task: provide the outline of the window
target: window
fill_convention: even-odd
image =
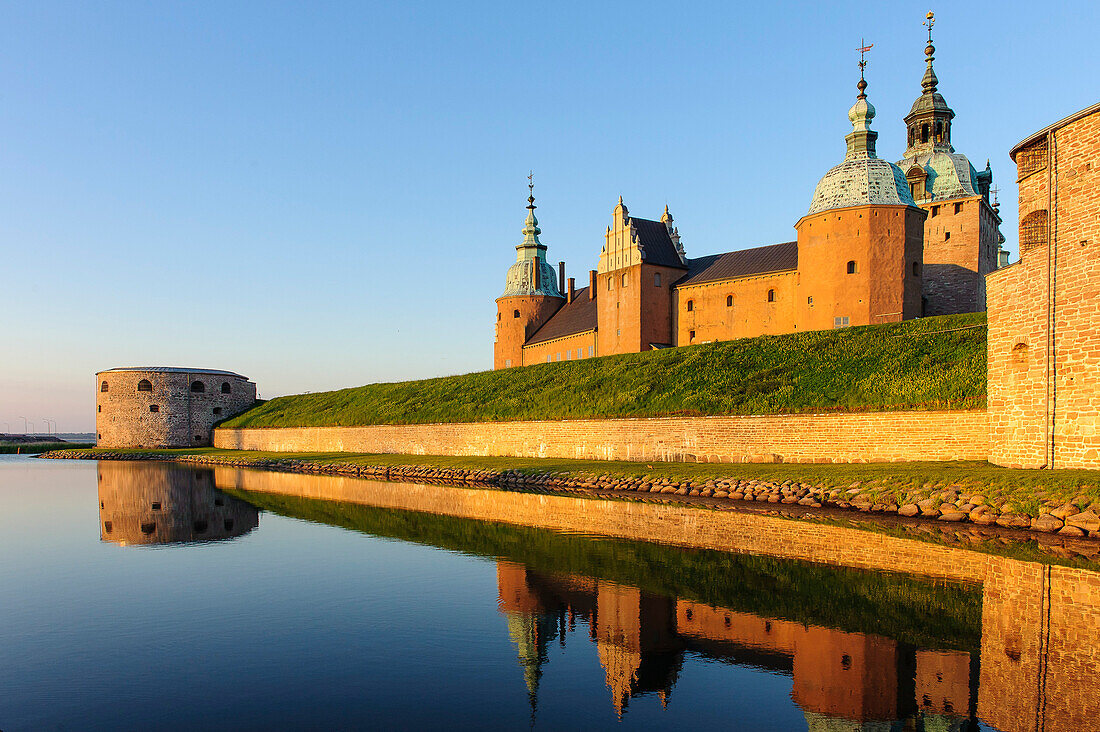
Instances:
[[[847,274],[853,274],[857,273],[857,263],[853,260],[848,260],[846,268]]]
[[[813,305],[813,297],[808,295],[807,299],[807,303],[811,308]]]
[[[157,511],[161,510],[161,502],[157,501],[158,502],[152,502],[151,505],[151,510]]]
[[[849,316],[835,316],[834,319],[834,328],[841,328],[849,326]]]
[[[654,284],[657,288],[661,286],[661,280],[660,273],[655,273],[654,276]]]
[[[208,523],[204,520],[196,520],[193,524],[194,532],[197,534],[202,534],[206,532],[208,528]]]
[[[767,302],[775,302],[776,298],[776,293],[774,289],[769,289],[767,293]]]
[[[105,380],[101,383],[100,390],[102,392],[108,392],[108,384]]]
[[[946,241],[950,240],[951,232],[947,230],[944,234],[944,241]]]
[[[203,439],[201,435],[195,435],[194,437],[194,441],[199,442],[201,442]]]
[[[222,414],[223,409],[220,407],[214,407],[212,411],[213,415],[218,416]]]
[[[520,311],[516,308],[513,313],[513,318],[517,320],[520,316]]]
[[[625,272],[622,276],[622,287],[625,288],[628,286],[628,276]]]
[[[613,286],[612,278],[609,276],[607,280],[607,289],[608,291],[612,290],[612,284]]]
[[[137,392],[152,392],[152,386],[151,382],[146,379],[142,379],[137,386]]]
[[[726,306],[728,307],[732,307],[733,305],[733,296],[731,295],[727,295],[726,302]]]
[[[205,393],[205,384],[202,382],[197,380],[192,383],[190,387],[190,391],[194,393]]]
[[[954,214],[959,214],[962,212],[963,208],[963,204],[961,203],[955,203],[954,206]]]
[[[547,363],[551,362],[552,358],[550,354],[547,354],[546,359],[546,361]]]
[[[594,354],[594,347],[590,346],[588,350],[588,356],[593,358]]]
[[[929,124],[923,124],[921,128],[921,143],[927,143],[929,139]]]
[[[912,272],[913,276],[920,276],[920,263],[915,261],[912,264]]]
[[[505,367],[510,367],[512,366],[512,362],[510,359],[506,359]]]
[[[1047,210],[1037,210],[1026,215],[1020,220],[1019,229],[1019,243],[1021,252],[1025,252],[1036,247],[1046,244],[1047,238],[1048,214]]]
[[[235,522],[233,518],[226,518],[223,522],[223,526],[226,531],[230,531],[234,528]]]
[[[223,382],[220,388],[222,394],[231,394],[231,385],[227,382]]]
[[[111,533],[113,530],[113,525],[112,521],[105,521],[104,526],[106,533]]]
[[[841,660],[841,665],[844,670],[850,670],[852,665],[852,660],[851,656],[847,654],[843,654]]]
[[[502,318],[502,316],[500,312],[498,312],[498,323]]]
[[[102,411],[102,407],[103,406],[99,405],[97,407],[97,412],[101,412]]]
[[[154,413],[160,412],[159,411],[159,405],[153,404],[149,406],[149,412]]]
[[[140,529],[142,533],[148,535],[153,534],[156,530],[156,522],[148,522],[140,524]]]
[[[690,312],[694,310],[694,305],[693,300],[688,300],[686,304],[686,310]]]
[[[693,341],[694,340],[696,336],[696,332],[695,330],[691,330],[690,332],[689,330],[689,341]]]

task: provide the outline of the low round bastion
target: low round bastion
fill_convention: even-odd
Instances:
[[[256,400],[256,385],[240,374],[219,370],[169,367],[133,367],[112,369],[96,373],[96,442],[98,447],[117,448],[153,448],[206,446],[211,444],[214,425],[253,406]]]

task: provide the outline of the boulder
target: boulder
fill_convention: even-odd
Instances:
[[[1060,530],[1063,526],[1062,520],[1050,514],[1044,514],[1031,520],[1031,528],[1035,530],[1050,533]]]
[[[897,512],[900,515],[910,517],[914,516],[920,513],[920,508],[915,504],[905,504],[900,507]]]
[[[1066,524],[1071,525],[1085,531],[1100,531],[1100,516],[1091,510],[1068,516],[1065,520]]]

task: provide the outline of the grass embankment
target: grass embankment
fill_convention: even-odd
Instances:
[[[697,549],[672,548],[649,543],[561,534],[546,530],[476,520],[274,494],[229,490],[229,494],[277,514],[490,558],[502,558],[519,562],[534,570],[557,574],[577,574],[634,586],[650,592],[762,616],[885,636],[924,647],[972,650],[980,646],[981,596],[977,589],[943,581],[932,582],[909,576],[824,566],[798,561]]]
[[[38,454],[49,451],[94,448],[94,443],[44,442],[46,443],[24,443],[0,443],[0,454]]]
[[[984,312],[838,330],[767,336],[633,354],[545,364],[409,382],[372,384],[338,391],[275,398],[221,424],[226,427],[340,426],[592,418],[930,409],[966,409],[986,406],[986,339]]]

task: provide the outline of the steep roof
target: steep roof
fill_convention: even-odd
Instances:
[[[593,330],[597,327],[597,311],[595,299],[589,299],[588,292],[589,287],[585,287],[575,291],[574,300],[562,306],[524,345],[531,345],[548,341]]]
[[[630,221],[635,227],[638,239],[642,247],[644,262],[655,265],[682,268],[686,268],[679,255],[669,235],[668,229],[665,223],[635,217],[631,217]]]
[[[676,287],[797,269],[798,262],[798,246],[796,241],[777,244],[701,257],[688,260],[688,273],[676,283]]]

